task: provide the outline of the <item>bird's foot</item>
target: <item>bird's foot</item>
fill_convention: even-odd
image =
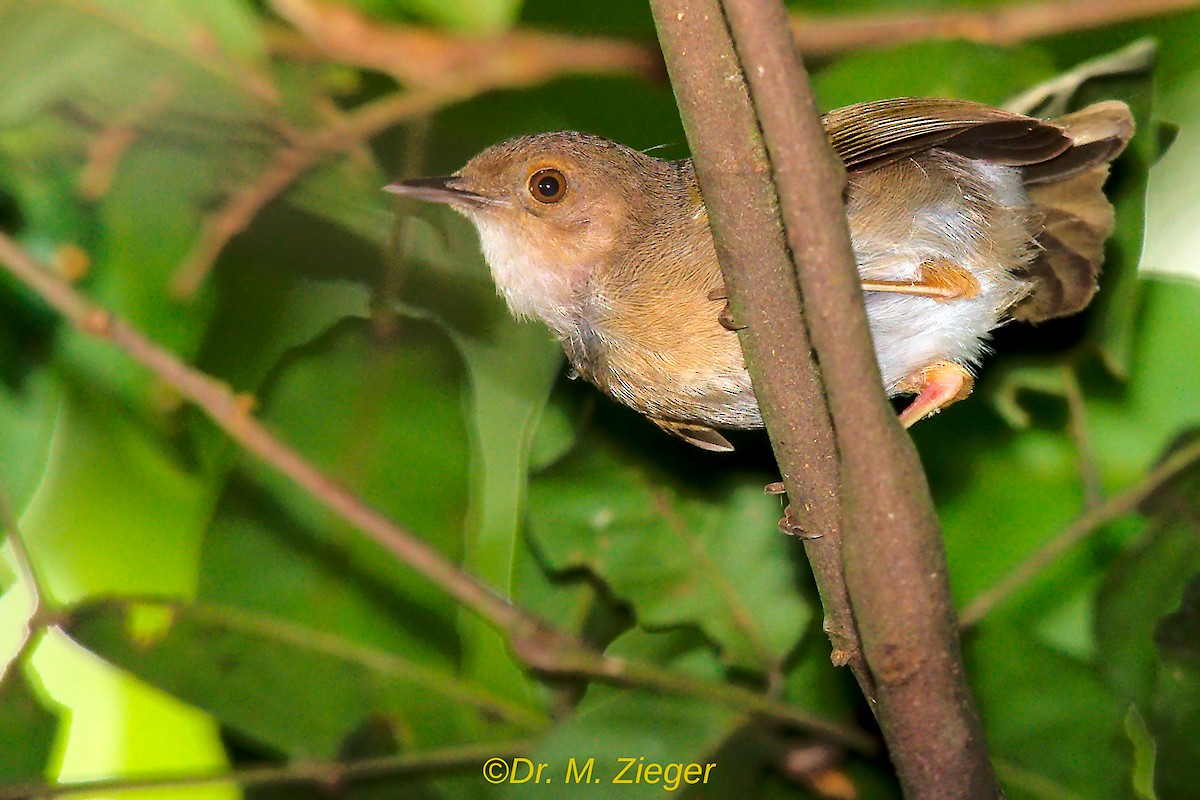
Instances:
[[[863,281],[862,286],[864,291],[886,292],[924,297],[945,301],[975,298],[981,293],[981,287],[977,279],[965,268],[952,262],[939,259],[922,264],[919,268],[916,278],[910,281]]]
[[[813,540],[822,538],[824,534],[807,532],[793,514],[790,504],[784,508],[784,515],[778,524],[779,530],[784,533],[805,540]]]
[[[728,295],[724,285],[710,291],[705,297],[710,301],[714,301],[725,300],[723,308],[718,316],[718,320],[721,325],[729,331],[736,332],[745,329],[746,326],[738,323],[734,320],[731,307],[728,301]]]
[[[909,428],[918,421],[938,412],[943,408],[970,395],[975,379],[963,365],[940,359],[911,374],[898,385],[901,390],[918,395],[900,415],[899,419],[905,428]]]

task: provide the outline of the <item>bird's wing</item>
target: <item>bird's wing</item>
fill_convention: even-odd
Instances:
[[[822,119],[832,145],[849,170],[858,170],[878,167],[935,147],[1004,165],[1023,166],[1048,162],[1072,147],[1072,140],[1063,128],[1052,123],[968,101],[930,98],[896,98],[853,105],[831,111]]]

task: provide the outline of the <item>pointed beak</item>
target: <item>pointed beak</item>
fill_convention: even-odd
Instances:
[[[444,176],[414,179],[394,183],[384,187],[385,191],[424,202],[441,203],[455,206],[475,208],[492,203],[490,199],[464,188],[460,176]]]

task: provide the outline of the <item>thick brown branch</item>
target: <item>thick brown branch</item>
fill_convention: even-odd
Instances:
[[[787,352],[805,344],[804,325],[819,365],[840,467],[844,576],[867,664],[875,683],[876,711],[907,797],[919,798],[971,798],[999,796],[976,710],[964,677],[938,524],[920,464],[882,392],[842,206],[844,173],[826,140],[807,81],[790,37],[782,4],[748,0],[693,2],[662,0],[654,5],[668,65],[679,97],[735,310],[750,332],[745,341],[750,368],[773,442],[824,423],[826,402],[806,384],[793,388],[805,398],[777,398],[774,388],[786,386],[798,359],[802,375],[813,375],[813,366]],[[764,313],[772,302],[766,292],[780,292],[794,303],[797,292],[777,276],[781,226],[796,263],[804,318],[770,357],[756,349],[757,326],[777,324]],[[798,489],[796,453],[777,452],[789,489]],[[806,496],[824,520],[837,513],[835,498]],[[769,286],[751,287],[744,275],[761,270],[774,279]],[[744,241],[746,219],[759,220],[759,241]],[[817,458],[828,458],[828,440],[807,443]],[[785,413],[773,405],[781,399],[789,405]]]
[[[90,302],[71,285],[40,266],[8,236],[0,232],[0,264],[81,331],[106,340],[145,367],[206,414],[209,419],[246,450],[306,490],[315,499],[359,530],[402,563],[412,567],[466,607],[505,633],[516,656],[531,669],[547,673],[584,677],[703,698],[740,711],[764,715],[800,726],[861,752],[870,752],[876,747],[872,738],[852,726],[839,724],[732,684],[700,680],[645,663],[634,662],[600,653],[514,604],[454,564],[416,536],[386,518],[338,484],[273,435],[248,412],[254,403],[211,377],[192,368],[101,307]]]
[[[779,223],[773,188],[762,177],[770,170],[752,110],[742,90],[730,92],[726,87],[742,78],[717,3],[682,0],[657,0],[652,6],[714,232],[724,278],[736,319],[744,326],[743,345],[785,485],[793,502],[789,516],[804,531],[805,546],[825,608],[825,627],[833,643],[835,663],[850,665],[868,698],[872,695],[872,680],[863,662],[842,576],[839,482],[833,434],[816,366],[812,359],[792,262]]]
[[[866,660],[876,682],[877,714],[906,798],[980,798],[1001,796],[987,752],[982,725],[964,674],[939,525],[921,465],[883,393],[842,204],[846,176],[827,141],[802,64],[787,33],[784,6],[759,0],[722,0],[769,156],[787,237],[796,261],[806,320],[828,398],[841,469],[844,576]]]

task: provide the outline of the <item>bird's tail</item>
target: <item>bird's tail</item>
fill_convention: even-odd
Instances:
[[[1104,243],[1114,227],[1113,207],[1102,190],[1112,161],[1121,153],[1134,132],[1133,119],[1128,107],[1120,101],[1104,101],[1050,121],[1065,130],[1074,143],[1058,157],[1023,169],[1030,198],[1044,225],[1036,241],[1041,250],[1026,270],[1035,288],[1009,311],[1016,320],[1036,322],[1076,313],[1087,306],[1095,292],[1104,253]]]

